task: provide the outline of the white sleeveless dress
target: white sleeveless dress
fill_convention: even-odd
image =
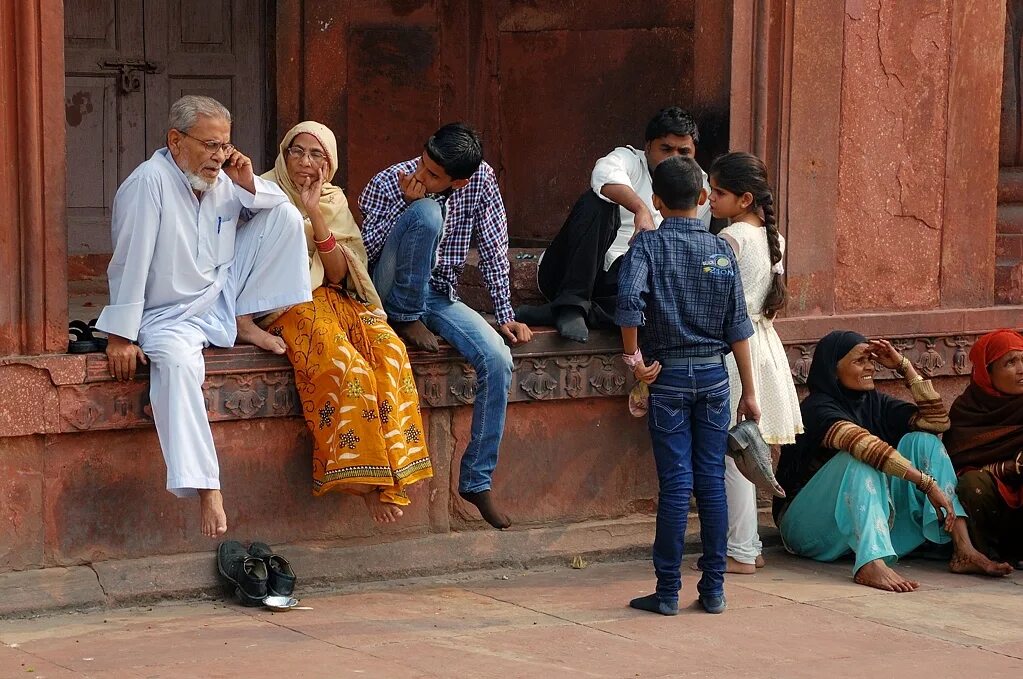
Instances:
[[[749,340],[754,379],[761,413],[760,429],[765,441],[770,445],[794,443],[796,435],[803,432],[803,428],[798,399],[784,348],[771,320],[762,315],[763,302],[769,292],[773,276],[766,229],[743,222],[736,222],[725,228],[720,234],[729,236],[740,246],[736,256],[748,312],[756,333]],[[736,424],[735,415],[741,393],[741,384],[734,358],[730,353],[726,360],[730,380],[732,425]],[[784,238],[780,236],[783,253],[785,245]]]
[[[769,292],[773,276],[766,228],[737,221],[720,232],[729,236],[739,245],[736,256],[748,312],[756,332],[749,340],[754,380],[761,413],[760,429],[767,444],[793,443],[797,434],[804,432],[799,403],[784,348],[771,320],[762,316],[763,301]],[[729,522],[727,554],[740,563],[754,564],[763,549],[759,537],[755,487],[739,471],[730,457],[726,457],[725,484]],[[736,422],[736,412],[741,392],[741,384],[734,358],[730,353],[726,359],[730,385],[732,427]],[[780,243],[783,253],[785,244],[782,237]]]

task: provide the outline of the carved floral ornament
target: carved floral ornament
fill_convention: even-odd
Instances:
[[[617,353],[515,358],[509,401],[520,402],[625,396],[634,380]],[[211,421],[225,421],[256,418],[298,416],[301,410],[291,369],[275,368],[261,371],[220,371],[208,376],[203,388],[206,405]],[[60,426],[66,432],[105,430],[153,426],[146,410],[149,383],[142,380],[128,384],[104,381],[59,386]],[[477,395],[477,374],[468,364],[454,359],[413,364],[416,385],[423,407],[457,407],[471,405]],[[972,334],[894,339],[895,346],[907,356],[921,374],[930,377],[968,375],[972,368],[967,355],[977,337]],[[786,345],[791,372],[797,384],[805,384],[815,345],[811,342]],[[894,371],[878,366],[877,379],[897,379]]]
[[[973,369],[968,357],[970,349],[978,337],[973,335],[955,335],[950,336],[907,338],[899,338],[891,340],[894,347],[909,359],[919,373],[928,378],[935,377],[968,375]],[[794,381],[798,384],[806,384],[815,344],[795,344],[786,347]],[[893,371],[875,363],[876,372],[875,379],[887,380],[898,379],[898,375]]]

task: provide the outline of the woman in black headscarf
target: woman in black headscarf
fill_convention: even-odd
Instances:
[[[777,476],[788,496],[775,503],[775,518],[787,549],[795,554],[829,562],[851,552],[855,557],[855,582],[889,591],[904,592],[915,590],[919,584],[901,577],[888,565],[927,541],[940,544],[954,542],[954,553],[949,567],[953,572],[1005,575],[1012,571],[1011,565],[994,563],[975,549],[970,541],[963,509],[955,495],[956,475],[937,434],[949,428],[948,412],[929,381],[918,375],[913,365],[886,340],[869,341],[854,331],[834,331],[818,342],[808,377],[809,396],[801,403],[805,431],[793,445],[783,447]],[[875,362],[902,374],[915,402],[908,403],[877,392],[874,385]]]

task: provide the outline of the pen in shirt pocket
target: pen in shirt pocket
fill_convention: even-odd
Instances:
[[[220,234],[221,230],[222,221],[222,217],[218,217],[217,229],[217,233]]]

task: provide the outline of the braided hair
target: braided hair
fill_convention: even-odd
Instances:
[[[760,209],[763,214],[764,226],[766,230],[772,268],[782,260],[781,242],[776,220],[772,191],[767,179],[767,168],[757,156],[743,152],[732,152],[718,158],[712,165],[709,173],[720,188],[739,196],[749,192],[753,197],[752,209]],[[772,283],[763,305],[762,314],[768,318],[774,318],[785,305],[788,296],[783,274],[774,272],[772,276]]]

